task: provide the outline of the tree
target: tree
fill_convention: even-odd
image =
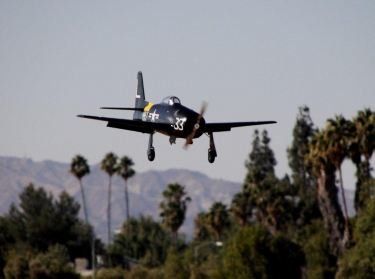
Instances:
[[[113,153],[111,152],[106,154],[104,158],[101,162],[101,169],[108,174],[109,178],[108,191],[108,199],[107,216],[107,220],[108,240],[108,244],[112,243],[111,242],[111,187],[112,175],[116,173],[118,168],[117,163],[118,157]]]
[[[330,245],[331,253],[337,257],[342,255],[348,243],[349,239],[344,237],[345,220],[340,206],[338,200],[337,188],[335,184],[335,167],[329,158],[327,151],[329,151],[329,141],[325,130],[319,132],[313,137],[309,143],[309,153],[306,159],[306,162],[316,176],[317,177],[318,189],[317,193],[318,197],[319,209],[323,216],[324,224],[325,229],[330,238]]]
[[[25,279],[30,278],[29,275],[29,265],[28,261],[24,255],[16,255],[8,261],[4,269],[5,278],[14,279]]]
[[[240,214],[246,219],[253,210],[256,221],[261,223],[270,228],[274,234],[279,230],[285,229],[289,225],[287,221],[292,220],[293,210],[293,194],[291,190],[289,179],[287,176],[282,180],[277,179],[274,172],[274,168],[276,161],[274,154],[269,144],[270,140],[266,131],[262,131],[262,139],[259,138],[259,132],[255,129],[252,145],[252,149],[249,155],[249,159],[245,164],[248,170],[241,194],[235,196],[235,202],[240,203],[239,197],[243,198],[248,197],[247,206],[237,207],[236,210],[243,210]],[[246,203],[243,199],[241,203]],[[236,214],[239,215],[238,211]]]
[[[72,160],[70,167],[70,171],[79,181],[81,191],[82,201],[84,209],[85,219],[86,225],[89,225],[87,208],[86,203],[84,192],[84,189],[82,183],[82,178],[86,175],[90,173],[90,168],[88,164],[86,159],[82,156],[80,155],[76,155]],[[93,235],[91,248],[92,258],[92,263],[94,272],[93,273],[93,278],[95,278],[95,238]]]
[[[207,213],[203,212],[199,212],[194,219],[194,240],[199,242],[202,241],[206,241],[210,239],[211,237],[211,233],[209,230],[207,223]]]
[[[122,225],[121,233],[116,236],[113,243],[107,251],[111,259],[112,266],[121,265],[125,266],[124,259],[124,255],[140,261],[145,266],[151,268],[159,266],[164,263],[167,254],[167,250],[170,245],[170,239],[168,233],[158,222],[154,221],[152,217],[140,215],[138,219],[132,217]]]
[[[220,241],[221,240],[222,232],[230,227],[231,223],[230,222],[229,211],[226,207],[226,205],[220,202],[215,202],[211,207],[207,215],[207,222],[209,227],[215,234],[216,241]]]
[[[43,252],[47,250],[49,245],[57,243],[58,237],[59,220],[53,205],[53,197],[51,193],[49,194],[42,188],[35,189],[33,184],[29,184],[19,196],[20,198],[20,203],[19,205],[22,210],[18,212],[19,221],[24,227],[24,238],[30,246],[34,248],[38,252]]]
[[[351,232],[347,209],[347,206],[345,197],[345,193],[342,176],[341,166],[345,158],[347,157],[350,137],[351,132],[350,131],[351,126],[350,121],[348,121],[341,115],[335,117],[335,119],[328,119],[328,123],[325,134],[327,143],[327,148],[326,153],[329,159],[333,164],[335,168],[339,173],[339,181],[342,197],[342,202],[344,209],[343,211],[345,220],[345,228],[344,237],[349,239],[344,241],[348,243],[351,237]]]
[[[77,279],[81,276],[75,272],[73,267],[70,264],[69,254],[67,248],[61,245],[57,244],[49,247],[48,251],[44,253],[40,253],[34,257],[30,254],[26,256],[24,255],[16,255],[9,260],[4,270],[6,278],[23,279],[28,278],[32,279],[47,278],[58,278]]]
[[[301,227],[307,224],[310,224],[313,219],[320,218],[321,216],[318,205],[317,198],[317,182],[316,177],[312,174],[312,170],[305,163],[305,158],[309,152],[308,143],[317,132],[313,122],[310,116],[310,112],[309,107],[305,106],[299,108],[299,113],[297,116],[295,125],[293,129],[293,138],[292,145],[287,150],[289,166],[292,172],[291,176],[293,188],[298,199],[297,207],[298,209],[298,218],[296,223]]]
[[[126,217],[126,221],[130,220],[129,203],[128,190],[128,186],[127,182],[129,178],[135,175],[135,170],[131,167],[135,164],[134,163],[131,158],[127,157],[128,156],[123,156],[120,160],[120,161],[117,167],[117,174],[123,178],[125,186],[124,195],[125,199]],[[127,232],[129,233],[130,231],[128,228]],[[126,254],[129,254],[129,251],[127,251]]]
[[[371,178],[370,171],[371,167],[370,166],[370,160],[374,151],[375,147],[375,112],[373,112],[368,108],[363,111],[359,111],[356,120],[356,126],[357,130],[362,136],[359,142],[359,147],[361,154],[363,154],[365,158],[367,166],[367,178],[369,179]]]
[[[186,267],[183,263],[183,259],[178,255],[175,247],[171,246],[168,250],[168,253],[164,269],[164,278],[169,279],[187,279],[190,277],[190,273],[186,268]]]
[[[266,130],[262,131],[262,140],[260,139],[258,130],[255,129],[252,144],[252,149],[249,155],[249,160],[245,161],[245,165],[248,170],[243,187],[242,192],[244,196],[249,196],[251,200],[248,200],[250,207],[253,203],[256,210],[255,211],[255,218],[266,225],[267,221],[267,214],[266,209],[271,201],[267,197],[269,190],[273,187],[268,183],[264,183],[268,177],[275,178],[274,167],[277,164],[273,152],[269,147],[270,139]],[[246,215],[246,212],[242,212],[241,215]]]
[[[97,278],[100,279],[124,279],[124,278],[128,279],[132,279],[130,273],[128,277],[126,274],[126,278],[124,274],[125,274],[124,270],[120,267],[115,267],[117,268],[102,268],[98,271]],[[145,278],[143,277],[138,277],[141,278]],[[135,278],[137,278],[136,276]]]
[[[246,175],[245,183],[250,184],[256,184],[260,182],[266,178],[270,174],[274,175],[274,167],[276,166],[277,162],[274,156],[274,152],[272,150],[269,145],[270,139],[266,130],[262,131],[262,140],[260,140],[258,130],[255,129],[252,144],[252,150],[249,156],[249,160],[245,161],[245,166],[248,170],[247,177]]]
[[[352,247],[345,253],[339,264],[339,270],[336,278],[340,279],[343,278],[374,278],[375,274],[375,235],[374,231],[375,221],[375,199],[373,198],[369,200],[367,205],[363,210],[357,220],[354,231],[354,238],[356,241],[356,245]]]
[[[305,255],[306,263],[306,272],[307,278],[311,279],[315,279],[326,278],[326,279],[335,278],[335,274],[337,271],[337,257],[334,255],[332,255],[329,243],[330,241],[328,236],[324,229],[323,222],[317,219],[313,220],[311,224],[305,226],[303,229],[305,232],[304,238],[303,249]]]
[[[300,269],[303,263],[303,255],[300,247],[286,238],[285,236],[278,234],[273,238],[264,226],[258,225],[240,228],[235,234],[231,242],[228,247],[222,264],[218,265],[217,269],[213,274],[213,278],[234,278],[238,279],[253,278],[300,278]]]
[[[130,157],[125,156],[120,159],[120,160],[119,164],[117,168],[117,174],[123,178],[125,185],[125,196],[126,216],[127,220],[129,220],[129,208],[128,189],[127,180],[133,176],[135,175],[135,170],[131,167],[135,164],[134,163]]]
[[[80,278],[80,275],[76,273],[70,263],[69,255],[66,247],[57,244],[49,248],[48,252],[38,254],[35,259],[31,260],[29,264],[30,270],[30,279],[49,278],[59,278],[76,279]]]
[[[159,207],[161,211],[160,215],[162,218],[162,224],[169,229],[173,237],[177,240],[177,232],[180,227],[184,221],[187,208],[187,203],[191,201],[191,199],[184,190],[184,187],[177,183],[168,185],[166,190],[162,193],[164,200],[160,203]]]
[[[12,204],[9,211],[8,215],[2,219],[4,227],[5,237],[8,237],[8,243],[15,243],[7,249],[15,248],[17,251],[37,253],[42,252],[46,252],[50,246],[57,244],[63,245],[67,247],[71,259],[88,255],[85,248],[89,248],[89,242],[92,236],[92,228],[80,221],[78,217],[80,206],[75,200],[64,191],[59,195],[59,199],[55,200],[51,194],[48,195],[42,187],[36,189],[33,184],[29,184],[20,195],[20,201],[19,208]]]
[[[271,233],[274,235],[278,232],[287,231],[289,227],[293,227],[294,223],[295,209],[294,198],[292,194],[290,181],[288,176],[286,176],[281,180],[280,180],[273,176],[269,176],[255,187],[250,188],[251,194],[254,198],[256,209],[256,220],[269,228]]]
[[[9,252],[14,246],[15,240],[15,236],[11,233],[9,225],[9,219],[4,216],[0,216],[0,278],[4,278],[4,268],[7,262],[7,256],[6,256]]]
[[[70,167],[70,173],[72,173],[79,181],[81,192],[82,202],[84,210],[85,220],[88,225],[88,216],[86,203],[83,185],[82,184],[82,178],[86,175],[90,173],[90,168],[88,164],[86,159],[82,156],[80,155],[76,155],[72,160]]]
[[[358,215],[364,207],[367,201],[372,195],[371,185],[369,182],[371,179],[371,169],[370,162],[375,146],[375,112],[373,112],[369,109],[365,109],[364,111],[359,111],[357,115],[353,120],[353,124],[354,128],[351,134],[351,143],[349,151],[349,155],[356,167],[356,174],[357,178],[355,196],[355,208]],[[362,155],[366,159],[362,163]]]
[[[231,203],[231,214],[233,218],[237,220],[240,225],[240,226],[244,226],[248,224],[250,219],[253,215],[253,211],[255,207],[254,199],[252,198],[251,193],[248,189],[243,189],[242,191],[234,195],[234,196]]]
[[[56,214],[56,221],[53,226],[56,226],[57,235],[58,239],[57,243],[65,245],[71,250],[73,245],[77,239],[79,235],[79,230],[78,232],[77,227],[80,221],[78,217],[79,212],[80,208],[80,204],[73,199],[67,192],[64,191],[59,194],[59,199],[54,202],[54,207]],[[78,246],[75,243],[74,246]]]

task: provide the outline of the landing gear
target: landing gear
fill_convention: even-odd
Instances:
[[[215,161],[216,153],[217,152],[210,150],[212,149],[208,149],[208,160],[211,164],[212,163]]]
[[[149,161],[153,161],[155,158],[155,150],[153,146],[152,147],[153,141],[153,132],[151,133],[150,134],[148,146],[147,155]]]
[[[148,158],[149,161],[153,161],[155,157],[155,151],[153,147],[150,149],[150,153],[147,154]]]
[[[169,139],[170,144],[173,145],[171,144],[176,144],[176,137],[172,135],[171,135]]]
[[[210,147],[208,150],[208,160],[211,164],[212,163],[214,162],[216,157],[217,157],[217,154],[214,142],[213,133],[211,132],[209,132],[208,135],[210,139],[209,141]]]

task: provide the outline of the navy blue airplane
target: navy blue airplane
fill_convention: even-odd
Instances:
[[[101,107],[101,109],[126,110],[134,110],[133,120],[93,116],[87,115],[76,115],[79,117],[86,118],[108,122],[107,127],[122,129],[149,134],[149,138],[147,154],[149,161],[153,161],[155,157],[155,150],[153,146],[153,135],[158,132],[169,137],[170,144],[176,143],[176,138],[180,138],[187,139],[184,146],[185,150],[192,143],[194,138],[199,138],[203,133],[207,134],[209,138],[208,161],[212,164],[217,156],[213,135],[214,132],[219,132],[230,131],[232,128],[239,127],[278,123],[274,121],[236,122],[212,123],[207,123],[203,117],[207,104],[204,102],[199,113],[196,112],[182,105],[179,98],[172,96],[165,97],[160,104],[154,104],[145,100],[145,96],[142,72],[138,72],[137,78],[138,82],[137,91],[134,108],[114,107]]]

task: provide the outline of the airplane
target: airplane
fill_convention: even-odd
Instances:
[[[260,125],[278,123],[274,121],[231,122],[207,123],[203,116],[208,103],[203,102],[200,112],[198,113],[182,105],[180,99],[175,96],[168,96],[163,99],[161,103],[156,104],[146,101],[143,80],[142,72],[138,72],[137,76],[138,82],[134,108],[124,107],[101,107],[101,109],[124,110],[129,110],[134,111],[133,116],[133,120],[85,115],[76,115],[79,117],[103,121],[108,122],[107,127],[133,131],[143,133],[149,134],[149,139],[147,153],[148,160],[152,162],[155,158],[155,149],[153,146],[153,135],[157,132],[169,137],[169,141],[171,145],[176,143],[176,138],[182,138],[186,140],[184,149],[187,149],[189,145],[193,144],[193,139],[198,138],[203,134],[207,134],[209,138],[208,161],[212,164],[215,160],[217,153],[214,141],[213,133],[229,131],[233,128],[238,127]]]

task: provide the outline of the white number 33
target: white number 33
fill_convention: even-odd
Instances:
[[[186,123],[186,118],[176,118],[176,124],[172,127],[176,130],[183,130],[184,126],[183,128],[185,121]]]

